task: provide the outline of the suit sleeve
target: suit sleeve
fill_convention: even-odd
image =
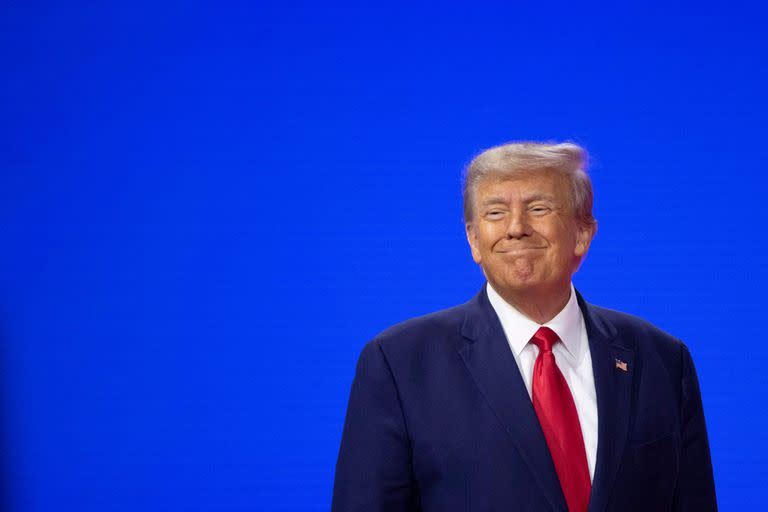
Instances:
[[[691,356],[687,348],[683,345],[682,352],[681,451],[680,470],[675,497],[675,511],[684,512],[698,512],[717,511],[717,506],[712,465],[698,380]]]
[[[407,430],[399,395],[390,367],[378,342],[374,340],[366,345],[360,356],[351,390],[336,468],[332,502],[332,512],[405,512],[417,509],[413,504],[416,496],[412,486],[411,453]]]

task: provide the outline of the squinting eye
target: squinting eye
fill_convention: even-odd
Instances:
[[[502,211],[491,211],[487,213],[488,218],[489,217],[498,217],[502,215],[503,215],[504,212]]]

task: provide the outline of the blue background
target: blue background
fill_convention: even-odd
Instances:
[[[296,2],[39,4],[7,0],[0,9],[0,170],[0,332],[2,476],[7,511],[327,511],[344,414],[357,356],[366,341],[394,322],[466,301],[484,282],[466,246],[461,218],[460,171],[478,150],[510,140],[574,140],[591,152],[599,233],[574,283],[592,303],[638,314],[685,340],[698,364],[721,510],[738,510],[767,502],[766,344],[763,329],[768,268],[766,261],[766,56],[765,13],[755,3],[627,2],[623,7],[568,3],[525,4],[327,3]]]

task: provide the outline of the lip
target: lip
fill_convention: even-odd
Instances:
[[[539,251],[545,249],[544,247],[522,247],[518,248],[514,248],[497,252],[505,254],[523,253],[528,252],[532,252]]]

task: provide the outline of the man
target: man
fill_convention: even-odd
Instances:
[[[494,147],[478,155],[467,168],[464,189],[466,233],[474,260],[480,265],[488,282],[472,300],[459,306],[398,324],[377,336],[362,351],[352,387],[336,471],[332,508],[333,512],[584,511],[716,511],[713,475],[698,382],[691,358],[683,343],[639,318],[590,305],[575,290],[570,281],[587,252],[598,225],[592,216],[592,187],[584,169],[584,150],[573,144],[518,143]]]

